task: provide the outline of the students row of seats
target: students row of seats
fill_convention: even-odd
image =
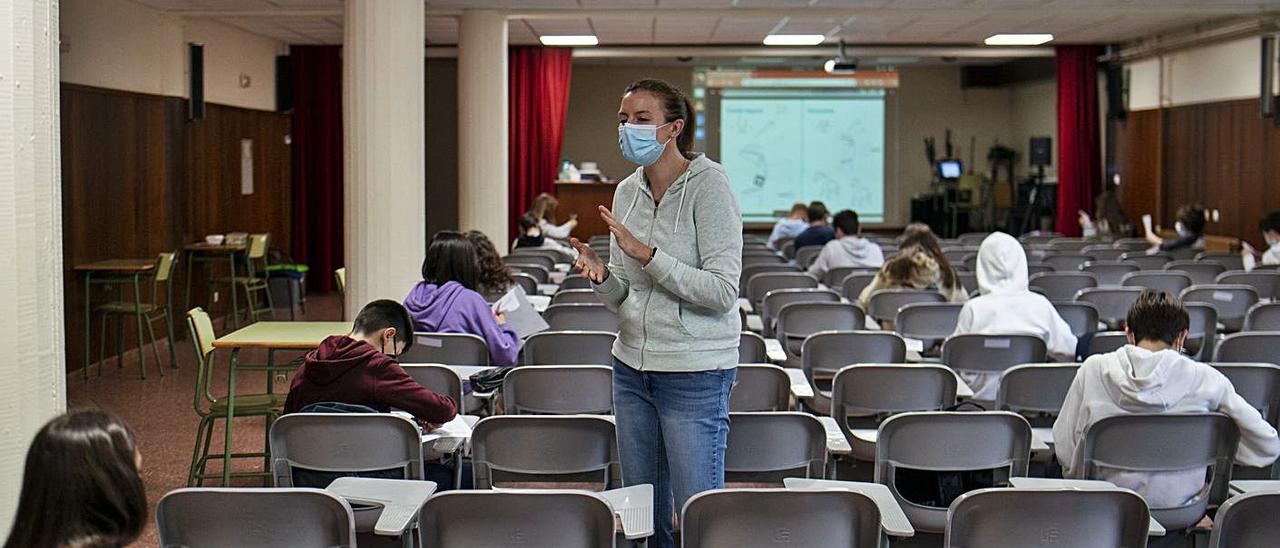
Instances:
[[[532,335],[525,340],[521,349],[522,357],[521,363],[528,365],[608,365],[612,363],[611,350],[616,336],[616,332],[597,330],[578,330],[574,331],[545,331]],[[455,365],[485,366],[489,364],[488,351],[484,339],[476,335],[455,333],[414,333],[415,344],[397,359],[403,364],[426,363],[437,363]]]

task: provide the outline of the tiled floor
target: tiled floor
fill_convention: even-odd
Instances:
[[[100,374],[97,366],[92,367],[87,382],[79,369],[67,375],[68,404],[70,408],[91,407],[101,408],[118,414],[135,430],[143,459],[142,472],[153,520],[156,501],[167,492],[185,486],[198,422],[193,406],[197,364],[195,351],[189,337],[180,337],[176,345],[178,369],[164,368],[164,377],[158,374],[152,353],[148,351],[148,378],[140,381],[135,352],[126,353],[123,369],[118,369],[113,356],[106,360]],[[264,441],[263,420],[245,418],[235,422],[233,444],[237,452],[260,451]],[[306,320],[339,320],[339,302],[336,295],[309,297]],[[215,352],[214,394],[223,394],[226,389],[227,352]],[[261,373],[241,374],[237,380],[239,393],[265,390],[265,375]],[[153,523],[134,546],[144,547],[159,546]],[[220,452],[223,431],[218,427],[210,451]],[[265,353],[243,352],[242,359],[265,362]],[[261,465],[261,460],[238,462],[235,470],[245,470]],[[233,481],[236,486],[261,485],[250,477]],[[214,325],[219,337],[230,331],[231,326],[224,330],[221,321],[215,319]],[[174,327],[182,333],[188,332],[184,315]],[[287,392],[287,382],[276,381],[277,392]],[[209,472],[220,470],[220,464],[210,463]],[[161,341],[161,353],[167,361],[165,342]],[[277,360],[290,357],[277,353]],[[279,319],[287,319],[287,313],[280,313]],[[215,482],[206,482],[206,486],[218,486]]]

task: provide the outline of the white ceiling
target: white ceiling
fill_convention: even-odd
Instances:
[[[463,8],[492,8],[510,10],[517,16],[509,24],[511,44],[537,44],[537,36],[549,34],[597,34],[602,46],[619,45],[758,44],[770,32],[828,35],[828,43],[843,37],[850,44],[972,45],[997,32],[1049,32],[1057,37],[1056,43],[1117,43],[1215,20],[1280,12],[1280,0],[425,0],[428,11],[425,24],[428,45],[451,45],[457,42],[456,14]],[[209,17],[259,34],[296,44],[337,44],[342,42],[342,0],[135,0],[161,10]]]

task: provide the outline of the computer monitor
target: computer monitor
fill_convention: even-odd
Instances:
[[[938,162],[938,171],[940,179],[949,180],[959,179],[963,172],[962,165],[959,160],[949,160],[942,160]]]

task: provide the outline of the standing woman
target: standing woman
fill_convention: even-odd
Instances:
[[[620,147],[624,158],[641,166],[616,187],[612,208],[598,207],[612,235],[610,262],[606,265],[590,248],[574,238],[570,241],[580,254],[575,266],[591,279],[596,292],[619,319],[619,335],[613,347],[613,393],[624,484],[652,483],[655,487],[655,523],[659,547],[673,547],[672,519],[694,493],[723,487],[729,394],[735,378],[741,325],[736,307],[742,250],[742,218],[722,167],[701,154],[689,152],[692,136],[690,103],[681,92],[662,80],[637,80],[625,89],[618,115]]]

